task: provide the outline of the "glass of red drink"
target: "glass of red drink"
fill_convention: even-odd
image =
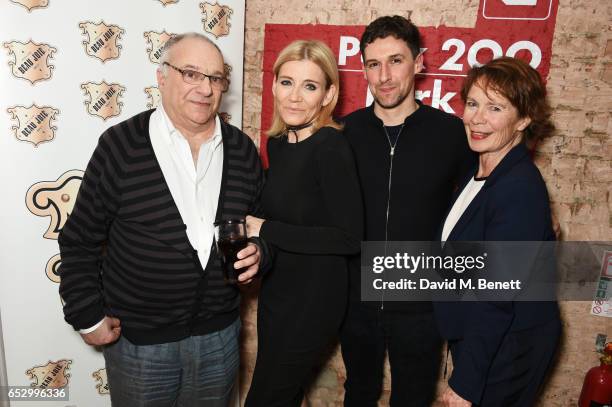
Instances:
[[[215,222],[215,238],[217,250],[221,259],[222,266],[224,273],[224,277],[227,283],[233,284],[237,283],[239,274],[245,270],[245,268],[235,269],[234,264],[238,259],[236,254],[247,246],[247,240],[246,223],[244,219],[228,219]]]

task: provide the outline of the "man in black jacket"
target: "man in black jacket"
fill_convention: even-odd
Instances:
[[[423,69],[423,57],[420,51],[420,39],[418,28],[401,16],[384,16],[367,25],[360,44],[365,74],[375,103],[346,116],[344,131],[355,153],[364,201],[366,241],[429,241],[434,239],[450,200],[458,179],[473,161],[461,119],[425,105],[415,99],[415,75]],[[442,341],[437,331],[430,302],[386,302],[383,294],[377,302],[362,302],[360,294],[359,258],[352,260],[349,307],[341,335],[342,354],[347,371],[345,406],[376,406],[381,393],[384,359],[387,350],[390,362],[392,388],[390,401],[392,406],[430,406],[434,397],[440,363]]]
[[[201,34],[191,33],[173,37],[166,44],[157,75],[162,104],[154,111],[146,111],[108,129],[101,137],[86,170],[74,208],[59,237],[62,260],[60,293],[65,302],[65,320],[80,332],[86,344],[103,346],[111,397],[113,406],[226,406],[231,395],[239,363],[239,289],[224,281],[219,256],[214,248],[214,222],[257,214],[263,174],[256,148],[250,139],[238,129],[220,120],[217,114],[222,96],[228,86],[222,54],[215,44]],[[248,283],[258,271],[263,246],[251,244],[239,252],[235,268],[247,268],[239,277],[239,283]]]

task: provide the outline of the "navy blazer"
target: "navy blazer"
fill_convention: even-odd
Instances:
[[[550,213],[549,200],[545,184],[538,169],[534,164],[525,145],[521,143],[510,150],[487,178],[482,188],[463,213],[448,237],[447,241],[546,241],[555,240]],[[532,328],[559,317],[557,302],[552,302],[438,302],[433,304],[441,336],[448,340],[452,351],[454,346],[461,350],[453,353],[454,370],[448,382],[452,389],[462,397],[475,403],[480,401],[486,384],[488,371],[505,336],[509,332]],[[466,178],[454,196],[453,203],[476,172],[475,168]]]

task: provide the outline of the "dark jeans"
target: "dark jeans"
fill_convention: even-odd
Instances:
[[[239,319],[221,331],[199,336],[193,336],[176,342],[141,346],[133,344],[123,337],[113,344],[104,348],[104,353],[112,407],[190,407],[195,406],[226,407],[230,400],[236,377],[239,361],[238,340],[240,328]]]
[[[385,311],[359,303],[350,303],[340,337],[342,354],[347,373],[344,405],[348,407],[376,407],[381,394],[385,351],[388,351],[391,373],[392,388],[391,392],[390,405],[400,407],[419,406],[430,406],[434,398],[441,363],[442,341],[436,327],[432,311],[419,313],[405,313],[398,311]]]

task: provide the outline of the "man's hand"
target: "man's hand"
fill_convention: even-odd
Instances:
[[[89,333],[81,335],[85,343],[94,346],[99,346],[109,344],[115,342],[119,337],[121,333],[120,320],[116,318],[105,316],[101,325],[93,331]]]
[[[244,249],[237,253],[238,261],[234,263],[234,269],[248,268],[238,276],[238,282],[241,284],[249,284],[258,272],[260,256],[258,245],[250,242]]]
[[[462,398],[457,394],[449,387],[448,387],[441,396],[439,400],[437,405],[442,407],[471,407],[472,403]]]

